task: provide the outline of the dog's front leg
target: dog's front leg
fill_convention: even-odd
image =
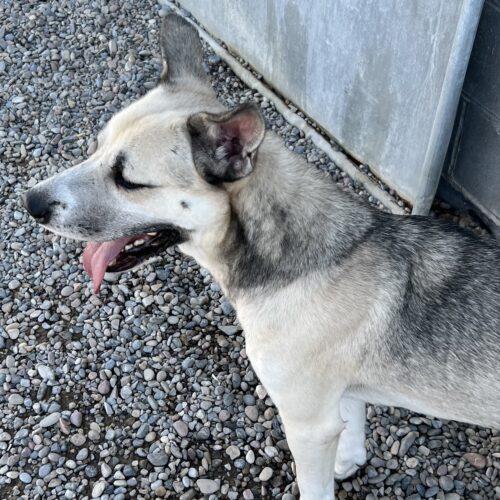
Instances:
[[[335,358],[330,352],[320,351],[311,353],[311,343],[309,335],[299,334],[292,343],[293,330],[288,330],[282,335],[277,331],[272,335],[249,329],[247,333],[247,353],[254,369],[276,406],[283,421],[286,437],[296,465],[297,480],[302,500],[334,500],[334,479],[335,457],[339,436],[345,425],[341,417],[340,400],[348,384],[339,370],[332,370],[331,365],[335,366]]]
[[[334,500],[334,473],[336,452],[340,435],[345,426],[341,417],[340,401],[345,385],[338,385],[325,377],[320,377],[312,369],[306,370],[303,363],[279,363],[263,362],[266,357],[254,356],[254,367],[266,387],[278,410],[284,425],[287,441],[295,462],[297,479],[301,500]]]
[[[321,409],[312,407],[309,415],[305,414],[296,419],[296,408],[288,411],[285,405],[278,406],[285,428],[287,441],[295,461],[297,478],[301,500],[331,500],[335,498],[334,491],[334,471],[336,451],[343,426],[337,404],[332,407],[331,402],[328,406],[332,409],[331,414],[322,414]]]

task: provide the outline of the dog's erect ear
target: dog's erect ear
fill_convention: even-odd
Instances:
[[[160,33],[160,42],[162,54],[163,68],[161,79],[165,83],[172,83],[187,78],[205,79],[206,75],[203,68],[202,55],[202,45],[197,31],[195,27],[182,17],[173,13],[169,13],[163,20]]]
[[[191,139],[193,158],[199,174],[208,182],[212,184],[219,184],[223,182],[231,182],[245,177],[251,173],[254,167],[258,148],[262,141],[265,133],[265,123],[258,109],[252,105],[244,105],[233,110],[219,114],[199,113],[190,117],[188,121],[188,129]]]

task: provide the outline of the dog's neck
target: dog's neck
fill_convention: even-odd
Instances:
[[[283,286],[306,274],[338,264],[346,258],[356,243],[366,232],[372,217],[372,210],[338,188],[332,180],[299,157],[285,149],[280,140],[268,133],[260,148],[254,171],[247,178],[227,186],[231,208],[223,238],[218,240],[214,237],[206,239],[203,250],[194,252],[186,251],[192,255],[215,276],[231,299],[269,286],[274,288]]]

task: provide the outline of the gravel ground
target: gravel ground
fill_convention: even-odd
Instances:
[[[155,86],[160,66],[157,43],[159,21],[157,5],[151,1],[97,2],[93,1],[23,2],[4,0],[0,7],[0,82],[1,86],[0,171],[1,232],[0,253],[0,498],[178,498],[184,500],[195,498],[298,498],[291,457],[276,409],[251,369],[245,352],[243,335],[231,307],[207,272],[172,249],[162,261],[104,286],[99,296],[93,296],[80,262],[81,244],[53,236],[32,223],[20,206],[18,194],[42,179],[80,161],[95,148],[94,136],[111,114]],[[369,407],[367,425],[368,465],[339,487],[339,498],[480,499],[499,497],[500,433],[416,415],[405,410]],[[268,102],[244,86],[215,55],[206,54],[216,93],[229,106],[247,100],[259,102],[271,127],[278,132],[286,144],[321,169],[328,170],[336,181],[358,193],[362,191],[281,117]]]

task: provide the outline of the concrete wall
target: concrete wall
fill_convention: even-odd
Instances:
[[[484,7],[465,80],[450,153],[444,174],[445,179],[469,201],[476,205],[487,218],[500,227],[500,0],[487,0]]]
[[[180,4],[194,15],[203,26],[256,68],[272,86],[296,104],[334,137],[352,156],[371,167],[381,179],[414,205],[415,212],[425,212],[434,196],[452,129],[453,120],[483,0],[310,0],[180,0]]]

